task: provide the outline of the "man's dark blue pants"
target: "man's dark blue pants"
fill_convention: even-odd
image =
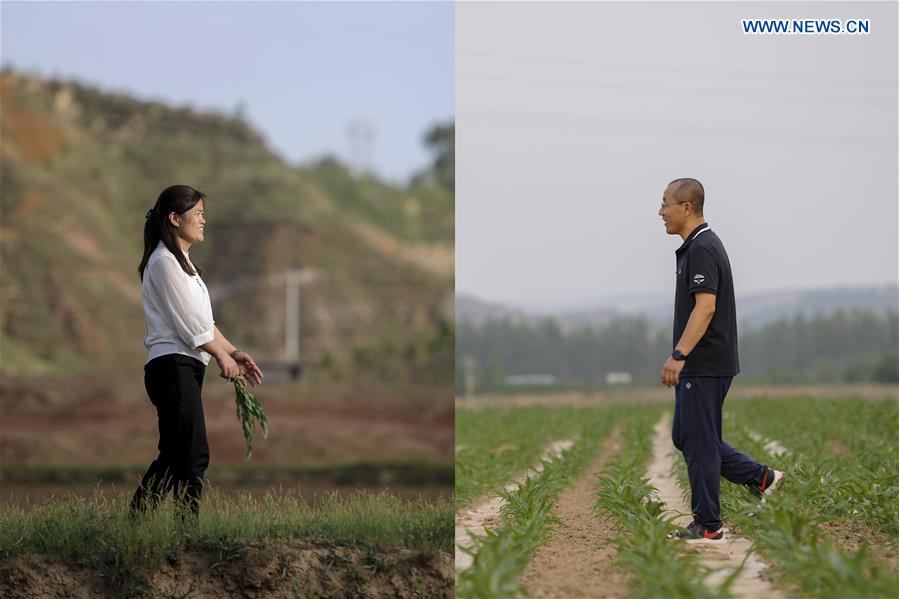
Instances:
[[[675,388],[675,406],[672,430],[672,439],[676,448],[682,452],[687,466],[691,490],[691,507],[694,519],[708,530],[718,530],[722,524],[720,516],[720,476],[735,484],[760,483],[766,468],[734,448],[722,439],[722,405],[734,377],[681,377]]]

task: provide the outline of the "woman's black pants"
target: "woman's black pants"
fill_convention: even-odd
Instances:
[[[205,366],[202,362],[192,357],[177,353],[156,357],[145,365],[144,379],[146,391],[158,414],[159,444],[159,456],[151,463],[131,501],[132,517],[142,513],[148,508],[154,508],[173,490],[182,514],[197,516],[204,475],[209,463],[209,453],[201,395]]]

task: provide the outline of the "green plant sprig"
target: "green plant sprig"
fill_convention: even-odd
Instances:
[[[235,397],[237,418],[242,427],[247,444],[247,455],[246,460],[250,459],[253,453],[252,446],[256,421],[262,427],[263,435],[267,440],[268,430],[268,425],[266,416],[263,408],[261,404],[247,388],[242,378],[238,378],[234,380],[236,396]]]

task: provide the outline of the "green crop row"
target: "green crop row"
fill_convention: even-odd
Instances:
[[[558,412],[580,424],[576,430],[577,440],[575,445],[558,456],[543,460],[542,473],[529,477],[513,492],[501,491],[504,502],[500,512],[501,526],[497,531],[488,530],[484,536],[473,539],[473,544],[467,550],[473,557],[472,566],[459,574],[456,586],[456,596],[462,598],[508,598],[526,595],[518,580],[527,567],[536,549],[545,542],[559,521],[551,512],[559,495],[595,455],[601,443],[609,434],[625,412],[620,408],[600,409],[562,410]],[[533,412],[532,416],[547,416],[544,410],[528,409]]]
[[[875,401],[856,399],[821,399],[805,396],[783,398],[770,398],[735,402],[727,407],[727,411],[745,418],[747,424],[756,429],[766,428],[758,432],[779,438],[784,444],[791,448],[802,446],[836,454],[855,453],[894,446],[899,438],[899,406],[894,398]],[[814,428],[808,428],[810,423],[814,423]]]
[[[805,498],[820,516],[896,537],[899,533],[899,458],[897,408],[894,401],[874,402],[855,400],[819,400],[795,398],[791,399],[736,402],[730,414],[766,438],[777,440],[791,451],[782,460],[791,473],[791,489]]]
[[[643,406],[629,425],[624,436],[625,447],[599,478],[595,508],[600,514],[613,519],[617,532],[616,541],[618,563],[632,575],[632,597],[706,598],[729,597],[730,580],[726,580],[719,589],[710,590],[702,582],[713,570],[701,564],[694,553],[678,551],[677,542],[668,539],[667,535],[677,528],[672,523],[673,516],[664,516],[662,503],[654,498],[655,491],[646,475],[646,466],[652,452],[653,425],[661,415],[661,410]]]
[[[479,497],[499,491],[506,482],[516,475],[526,470],[538,460],[550,442],[570,437],[579,431],[585,410],[590,413],[592,419],[602,418],[606,412],[604,408],[544,407],[530,407],[505,410],[494,409],[478,410],[456,410],[456,417],[455,506],[459,509]]]
[[[729,528],[737,527],[741,533],[749,537],[762,556],[774,562],[771,572],[781,587],[789,586],[791,594],[813,597],[891,597],[899,584],[895,574],[884,570],[872,556],[864,544],[858,551],[848,551],[834,545],[820,534],[818,524],[830,516],[822,511],[822,497],[828,494],[827,486],[835,481],[820,478],[818,469],[798,454],[774,457],[764,448],[765,440],[775,439],[786,444],[797,445],[798,437],[775,438],[772,432],[776,427],[775,422],[787,420],[767,401],[734,402],[738,409],[729,409],[725,419],[725,439],[755,459],[786,472],[788,476],[784,491],[761,504],[741,486],[722,481],[721,490],[722,516]],[[814,404],[805,405],[798,420],[804,429],[803,436],[814,430],[829,428],[833,423],[825,422],[828,409],[818,413]],[[689,494],[689,484],[683,460],[676,460],[675,467],[678,481],[685,494]],[[744,423],[751,423],[753,431],[764,434],[762,439],[753,439]],[[755,418],[743,417],[748,413],[766,416]],[[838,514],[833,504],[830,515]]]

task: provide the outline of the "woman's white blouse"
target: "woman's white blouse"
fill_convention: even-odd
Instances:
[[[209,294],[205,285],[199,275],[187,275],[171,252],[161,241],[152,253],[144,270],[141,291],[145,315],[146,331],[144,342],[149,354],[147,362],[159,356],[174,353],[184,354],[202,361],[205,365],[209,363],[211,355],[197,347],[214,339],[214,322]],[[191,265],[188,254],[183,252]]]

